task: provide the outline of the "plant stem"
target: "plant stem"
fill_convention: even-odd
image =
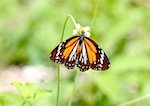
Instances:
[[[58,71],[57,76],[57,82],[58,80],[57,85],[57,95],[56,106],[59,106],[59,102],[60,90],[60,65],[58,63],[58,66],[57,71],[58,69],[57,73]],[[66,19],[64,24],[62,33],[61,37],[61,41],[60,42],[64,41],[63,40],[65,30],[68,19],[71,18],[71,20],[72,20],[74,25],[76,26],[77,23],[76,22],[72,15],[69,15]]]
[[[57,78],[58,82],[57,83],[57,97],[56,106],[59,106],[59,100],[60,88],[60,65],[58,65],[58,67],[57,71],[58,69],[57,73],[58,71],[57,76],[58,74]]]
[[[70,17],[73,22],[74,26],[78,25],[77,24],[75,20],[72,15],[69,15],[66,19],[64,24],[62,33],[61,40],[62,43],[63,39],[63,38],[66,26],[68,20]]]
[[[79,74],[78,70],[76,70],[75,79],[72,92],[69,99],[68,106],[71,106],[73,95],[74,95],[77,83],[77,81]]]

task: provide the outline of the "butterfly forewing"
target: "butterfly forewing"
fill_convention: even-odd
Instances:
[[[73,62],[75,61],[69,61],[69,58],[72,51],[78,40],[79,36],[76,36],[72,37],[61,43],[51,52],[50,59],[55,62],[58,63],[62,64],[65,63],[65,66],[68,68],[72,68],[73,66]]]
[[[105,70],[109,68],[110,63],[108,59],[108,58],[103,50],[92,40],[86,37],[85,39],[87,51],[88,57],[90,61],[91,59],[90,65],[91,63],[91,68],[95,70]]]
[[[71,47],[70,45],[71,52],[69,54],[68,58],[66,59],[65,66],[69,69],[75,68],[74,67],[76,64],[77,54],[77,50],[79,45],[79,41],[77,39],[72,45]]]
[[[63,42],[59,44],[52,52],[50,56],[50,59],[55,62],[58,63],[63,64],[65,60],[63,56],[64,48],[65,50],[64,43],[65,42]]]

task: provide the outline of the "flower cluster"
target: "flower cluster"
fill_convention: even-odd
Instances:
[[[84,35],[87,37],[91,36],[90,35],[90,33],[89,30],[90,32],[90,28],[91,27],[87,26],[84,27],[79,24],[78,24],[74,27],[76,27],[73,31],[73,35],[81,35],[84,31]]]

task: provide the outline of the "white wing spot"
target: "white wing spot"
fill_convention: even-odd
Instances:
[[[102,55],[101,53],[100,58],[101,56],[100,60],[101,64],[103,64],[104,56],[104,52],[101,50]]]
[[[61,47],[62,45],[62,43],[61,43],[58,48],[56,56],[57,58],[59,56]]]
[[[99,64],[100,67],[102,67],[102,64]]]
[[[55,60],[55,62],[58,62],[58,60]]]

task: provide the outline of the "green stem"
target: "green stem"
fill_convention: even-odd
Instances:
[[[66,19],[64,24],[62,33],[61,40],[62,43],[63,39],[63,38],[66,26],[67,22],[69,18],[73,21],[74,26],[78,25],[77,24],[75,20],[72,15],[69,15]]]
[[[58,71],[57,75],[58,74],[57,79],[58,83],[57,81],[57,97],[56,106],[59,106],[59,100],[60,88],[60,65],[58,65],[58,69],[57,73]]]
[[[68,106],[71,106],[73,96],[75,92],[76,87],[79,74],[79,71],[77,69],[76,72],[75,79],[72,92],[69,99]]]
[[[57,78],[57,82],[58,80],[57,85],[57,95],[56,106],[59,106],[59,102],[60,90],[60,65],[58,63],[58,66],[57,71],[58,69]],[[65,30],[68,19],[71,18],[71,20],[72,20],[74,25],[76,26],[77,24],[75,20],[72,15],[69,15],[66,19],[64,24],[62,33],[61,37],[61,41],[60,42],[64,41],[63,40]]]

